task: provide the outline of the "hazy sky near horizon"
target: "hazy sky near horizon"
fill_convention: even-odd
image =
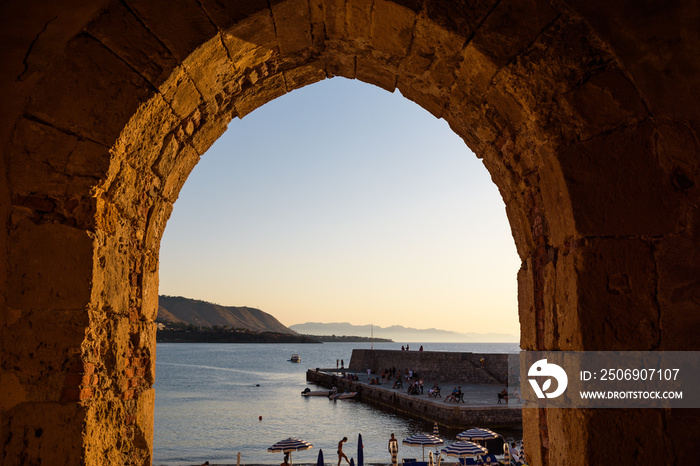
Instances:
[[[230,306],[252,306],[271,314],[286,326],[307,322],[338,322],[443,329],[464,332],[518,333],[516,274],[520,264],[506,217],[504,204],[484,165],[447,125],[404,97],[358,81],[333,78],[292,92],[269,103],[240,120],[232,120],[226,133],[205,153],[183,187],[165,231],[160,250],[160,294],[183,296]]]

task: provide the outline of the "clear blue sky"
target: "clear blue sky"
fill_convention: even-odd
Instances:
[[[501,197],[482,163],[446,124],[404,97],[357,81],[334,78],[289,93],[230,123],[227,131],[205,154],[184,185],[165,231],[160,250],[160,293],[200,299],[232,306],[253,306],[271,314],[287,326],[312,321],[436,328],[465,332],[518,333],[516,277],[519,263]]]

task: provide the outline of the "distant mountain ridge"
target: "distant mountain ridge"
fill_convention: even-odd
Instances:
[[[299,333],[309,335],[350,335],[369,336],[371,332],[375,337],[391,339],[395,341],[420,342],[519,342],[519,337],[515,335],[495,333],[480,333],[472,332],[462,333],[432,328],[428,329],[419,329],[395,325],[388,327],[383,327],[368,325],[354,325],[347,322],[339,323],[327,323],[310,322],[292,325],[288,328]]]
[[[159,300],[159,305],[157,321],[165,323],[179,323],[190,324],[204,327],[221,326],[228,326],[232,328],[244,328],[250,330],[264,332],[272,332],[288,334],[296,333],[282,324],[273,316],[258,309],[247,307],[224,306],[204,301],[175,296],[160,295]]]

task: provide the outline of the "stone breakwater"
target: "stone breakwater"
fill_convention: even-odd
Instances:
[[[464,384],[505,384],[508,370],[508,355],[500,353],[475,353],[453,352],[418,351],[376,350],[354,349],[352,355],[348,370],[363,373],[369,369],[378,375],[385,369],[392,368],[403,371],[412,370],[426,380],[442,382],[454,381]]]
[[[358,375],[358,380],[351,380],[339,369],[312,369],[307,371],[306,380],[327,388],[335,386],[340,391],[355,391],[362,402],[430,422],[437,422],[445,427],[457,429],[477,425],[492,428],[522,426],[522,408],[512,400],[510,405],[498,404],[497,393],[504,388],[504,381],[496,379],[496,375],[507,373],[507,354],[490,354],[373,350],[354,350],[347,372]],[[391,383],[380,385],[368,385],[367,369],[371,369],[374,377],[379,375],[384,368],[390,368],[415,370],[426,383],[423,395],[409,395],[406,389],[393,389]],[[459,385],[464,389],[466,403],[454,403],[444,401],[451,388]],[[428,389],[434,380],[443,385],[442,398],[427,397]],[[480,361],[483,356],[484,360],[483,368]]]

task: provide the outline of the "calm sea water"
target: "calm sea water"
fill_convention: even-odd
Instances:
[[[302,397],[299,393],[308,385],[305,376],[306,369],[336,367],[336,359],[343,359],[347,367],[354,348],[370,348],[368,343],[285,344],[186,344],[162,343],[157,345],[154,450],[154,465],[202,464],[205,460],[215,464],[236,464],[237,452],[241,452],[241,464],[281,464],[282,453],[267,453],[267,448],[278,441],[292,436],[313,443],[314,449],[292,453],[293,463],[315,463],[319,449],[323,449],[326,463],[335,465],[337,442],[345,435],[349,440],[344,450],[349,457],[356,457],[358,432],[363,436],[365,462],[390,463],[386,446],[391,432],[400,440],[415,433],[432,430],[432,426],[368,406],[354,400],[330,401],[324,397]],[[519,352],[518,345],[493,343],[445,344],[424,344],[425,351]],[[400,349],[401,343],[374,343],[375,349]],[[420,457],[421,448],[400,446],[399,458],[407,454],[407,448]],[[301,365],[288,362],[292,353],[298,353],[302,360]],[[450,432],[440,432],[449,441]]]

